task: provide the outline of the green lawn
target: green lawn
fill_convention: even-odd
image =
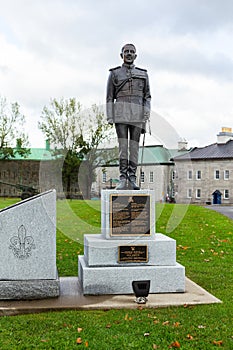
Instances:
[[[148,309],[140,307],[136,310],[82,311],[50,312],[40,314],[0,317],[0,349],[96,349],[100,350],[131,349],[156,349],[163,350],[176,348],[185,349],[197,349],[201,350],[221,348],[229,350],[233,348],[233,282],[232,249],[233,221],[213,211],[197,206],[187,206],[168,204],[164,205],[158,204],[156,209],[157,213],[157,232],[164,233],[177,240],[177,261],[186,266],[186,275],[218,298],[222,300],[222,304],[203,305],[188,307],[173,307],[161,309]],[[100,201],[78,201],[57,201],[57,264],[60,276],[66,276],[77,275],[77,254],[83,254],[83,233],[100,233]],[[13,204],[15,200],[0,200],[0,208]]]

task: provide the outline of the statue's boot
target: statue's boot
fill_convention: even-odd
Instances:
[[[132,176],[132,175],[128,177],[128,179],[129,185],[132,190],[140,190],[140,188],[136,183],[136,176]]]
[[[116,186],[116,190],[125,190],[127,187],[127,179],[125,178],[121,178],[118,185]]]

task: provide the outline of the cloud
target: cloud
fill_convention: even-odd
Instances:
[[[233,69],[232,24],[233,1],[203,0],[202,2],[194,0],[149,0],[139,1],[85,0],[43,0],[36,2],[29,0],[10,0],[6,2],[0,0],[1,9],[0,42],[1,47],[0,66],[0,94],[13,101],[17,100],[28,115],[33,125],[37,125],[37,120],[44,105],[49,103],[50,97],[77,97],[83,105],[88,106],[93,103],[104,103],[106,83],[109,68],[121,64],[120,49],[127,42],[133,42],[137,46],[138,54],[136,65],[148,69],[151,84],[153,109],[167,118],[177,130],[181,136],[202,142],[209,140],[206,135],[214,130],[213,140],[219,129],[221,121],[227,126],[231,126],[232,114]]]

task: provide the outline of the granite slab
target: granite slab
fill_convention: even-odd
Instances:
[[[78,265],[78,273],[79,279],[84,295],[120,294],[128,294],[132,293],[132,281],[150,280],[151,282],[150,293],[180,293],[185,291],[185,268],[177,262],[175,266],[136,266],[122,267],[118,266],[112,267],[88,267],[83,256],[79,256]]]
[[[0,300],[27,300],[44,299],[58,297],[60,293],[60,281],[58,277],[56,279],[48,280],[29,280],[7,281],[0,281]]]
[[[35,300],[8,300],[0,301],[0,316],[10,316],[23,314],[27,314],[51,311],[78,310],[100,310],[123,309],[138,309],[139,305],[135,301],[135,297],[133,293],[125,295],[88,295],[84,296],[79,282],[78,277],[73,276],[71,277],[60,277],[60,297]],[[147,304],[140,304],[140,309],[161,308],[173,306],[186,306],[222,303],[222,301],[217,298],[191,280],[186,277],[185,280],[185,293],[171,293],[149,294]]]
[[[153,240],[148,240],[136,238],[132,238],[127,240],[108,240],[104,238],[102,234],[88,234],[84,235],[84,256],[86,264],[91,267],[98,266],[126,266],[145,265],[143,266],[152,265],[164,266],[169,265],[176,265],[176,241],[173,239],[163,234],[156,233]],[[148,262],[120,262],[119,255],[119,247],[123,247],[129,246],[129,249],[136,246],[143,247],[147,247],[148,257]]]
[[[51,190],[19,202],[0,211],[0,281],[12,280],[32,280],[57,279],[56,256],[56,190]]]

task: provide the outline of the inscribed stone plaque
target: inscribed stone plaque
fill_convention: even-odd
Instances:
[[[129,246],[119,246],[118,249],[118,262],[148,262],[148,252],[147,245],[131,245]]]
[[[19,202],[9,207],[0,210],[0,280],[57,280],[56,255],[56,190],[51,190]]]
[[[110,196],[111,213],[110,216],[110,232],[111,236],[134,236],[143,235],[150,236],[150,196],[145,194],[141,194],[135,195],[114,194]]]

